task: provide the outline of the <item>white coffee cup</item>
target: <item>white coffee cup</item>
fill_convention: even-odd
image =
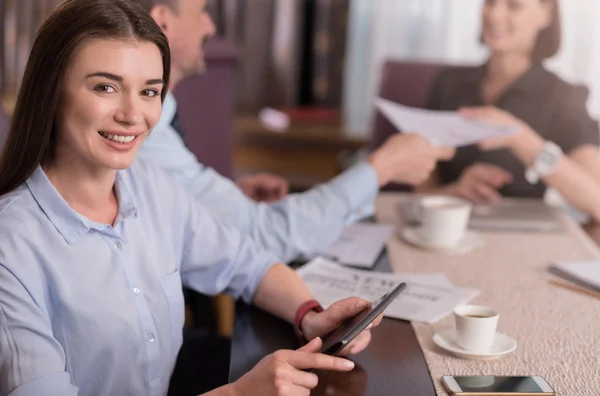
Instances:
[[[454,310],[454,314],[456,326],[456,340],[459,345],[467,351],[474,352],[487,352],[492,345],[494,341],[499,318],[499,312],[489,307],[473,305],[465,305],[459,307]]]
[[[418,231],[418,235],[423,241],[435,246],[444,247],[454,247],[463,239],[467,230],[470,216],[472,208],[472,204],[462,199],[448,196],[429,196],[422,198],[419,202],[419,216],[421,225]]]

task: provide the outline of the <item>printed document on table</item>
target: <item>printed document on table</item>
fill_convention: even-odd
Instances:
[[[407,287],[399,296],[386,310],[384,316],[393,318],[430,323],[434,323],[452,312],[455,307],[471,300],[479,294],[478,290],[454,287],[443,273],[385,273],[351,269],[320,257],[318,257],[296,271],[300,277],[304,280],[314,297],[325,307],[338,300],[353,296],[357,296],[370,301],[375,301],[402,282],[407,282]]]
[[[348,226],[343,232],[339,239],[328,249],[322,255],[333,261],[343,264],[361,268],[372,268],[384,247],[389,237],[392,233],[395,227],[393,225],[372,223],[358,223]]]
[[[454,111],[445,111],[431,110],[409,107],[378,97],[375,101],[376,106],[398,130],[416,133],[429,139],[433,144],[443,146],[458,147],[470,145],[486,139],[503,137],[518,132],[517,128],[510,126],[501,126],[464,118]]]

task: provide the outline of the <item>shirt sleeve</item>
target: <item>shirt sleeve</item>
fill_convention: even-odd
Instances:
[[[65,370],[66,360],[64,351],[59,343],[53,336],[51,325],[48,316],[34,301],[30,292],[7,268],[0,264],[0,396],[36,396],[40,395],[55,396],[77,396],[78,388],[71,384],[69,375]]]
[[[260,245],[285,262],[291,261],[301,256],[311,256],[321,252],[337,240],[346,226],[358,220],[374,214],[374,204],[379,188],[375,172],[369,164],[362,163],[351,168],[328,183],[316,187],[304,193],[293,194],[274,204],[258,203],[244,195],[234,182],[220,175],[215,171],[200,164],[195,157],[185,146],[174,130],[165,125],[155,127],[152,133],[154,140],[145,142],[141,152],[143,159],[159,166],[182,184],[195,199],[220,220],[236,227],[244,233],[248,234]]]
[[[157,191],[161,191],[158,204],[160,208],[164,208],[164,213],[170,213],[166,227],[174,232],[173,237],[180,254],[180,271],[183,284],[204,294],[213,295],[224,293],[243,298],[246,302],[251,303],[258,287],[267,270],[280,261],[271,253],[260,247],[247,235],[241,232],[233,226],[225,224],[216,218],[186,191],[187,190],[161,169],[146,162],[138,162],[137,166],[146,168],[144,172]]]
[[[378,189],[377,177],[369,164],[359,164],[327,183],[300,194],[292,194],[274,204],[258,203],[245,196],[241,190],[232,182],[213,171],[209,171],[196,181],[212,187],[204,189],[202,193],[196,196],[197,200],[219,219],[234,226],[251,237],[264,248],[270,251],[285,262],[289,262],[301,256],[311,256],[323,251],[337,240],[346,226],[358,220],[374,213],[374,204]]]
[[[562,93],[552,123],[554,140],[561,148],[567,154],[585,145],[592,145],[598,147],[600,144],[600,133],[597,121],[591,118],[587,110],[586,106],[589,90],[582,86],[576,86]]]

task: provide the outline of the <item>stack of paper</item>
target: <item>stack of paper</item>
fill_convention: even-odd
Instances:
[[[566,261],[564,262],[558,262],[551,265],[549,270],[554,274],[576,285],[600,294],[600,261]]]
[[[401,282],[407,282],[407,287],[400,295],[386,310],[384,315],[392,318],[429,323],[434,323],[445,316],[451,313],[456,306],[463,304],[477,296],[480,292],[470,289],[453,287],[451,283],[443,273],[384,273],[350,269],[322,258],[317,258],[297,270],[300,277],[304,280],[314,297],[325,307],[341,299],[356,296],[371,301],[376,301],[384,294],[390,291]]]
[[[384,99],[379,98],[374,101],[376,106],[390,121],[398,129],[406,132],[417,133],[427,138],[435,145],[458,147],[470,145],[483,140],[502,137],[518,132],[518,129],[512,126],[505,126],[495,125],[462,117],[458,112],[429,110],[409,107]]]
[[[394,230],[394,226],[385,224],[367,223],[357,223],[346,228],[337,242],[321,255],[342,264],[363,268],[372,268],[375,264],[389,237]]]

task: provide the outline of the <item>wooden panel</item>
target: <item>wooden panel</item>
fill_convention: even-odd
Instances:
[[[273,132],[263,127],[255,117],[238,117],[234,124],[236,139],[234,154],[235,175],[240,175],[261,171],[265,171],[279,174],[288,179],[293,189],[302,190],[327,181],[339,174],[342,170],[340,158],[366,145],[366,141],[346,138],[338,124],[297,123],[284,133]]]

